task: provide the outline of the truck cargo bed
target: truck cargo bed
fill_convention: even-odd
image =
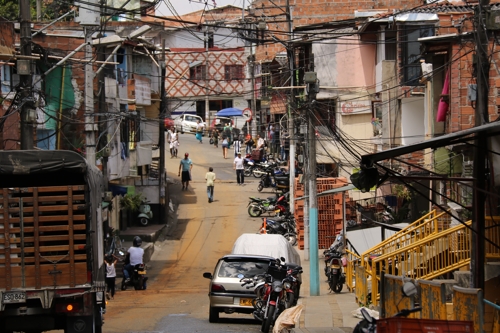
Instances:
[[[49,287],[72,287],[87,283],[87,233],[85,191],[85,185],[70,185],[68,186],[55,186],[12,188],[4,188],[0,190],[0,289],[39,289]]]

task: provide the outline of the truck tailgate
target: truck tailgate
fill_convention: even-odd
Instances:
[[[85,186],[81,185],[71,185],[67,186],[55,186],[12,188],[0,188],[0,289],[10,290],[15,289],[39,289],[47,287],[72,287],[87,283],[87,232]]]

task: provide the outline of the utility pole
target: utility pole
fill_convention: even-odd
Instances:
[[[291,10],[289,0],[286,0],[286,15],[288,24],[289,36],[289,42],[287,48],[287,54],[289,63],[290,77],[290,90],[288,108],[288,123],[289,145],[289,167],[290,187],[289,192],[293,194],[295,193],[295,162],[296,146],[295,135],[294,116],[295,98],[295,90],[293,89],[295,82],[295,51],[292,43],[293,35],[293,23]],[[290,213],[294,213],[295,200],[294,195],[290,195]],[[281,132],[280,135],[284,135]]]
[[[86,158],[89,164],[95,165],[96,161],[96,151],[95,130],[94,107],[94,100],[93,96],[94,92],[94,74],[92,66],[92,30],[89,26],[84,26],[84,32],[86,45],[85,48],[85,83],[84,92],[85,96],[84,101],[85,125],[86,147]]]
[[[205,122],[209,128],[210,126],[210,120],[209,99],[209,36],[208,25],[206,26],[205,39],[206,52],[205,75]]]
[[[159,180],[159,201],[160,205],[159,218],[160,223],[166,222],[166,203],[165,174],[165,151],[166,147],[165,134],[166,101],[165,82],[166,71],[165,54],[165,39],[162,39],[162,53],[160,67],[161,72],[160,93],[160,103],[159,118],[160,122],[159,131],[159,143],[160,157],[158,174]]]
[[[34,140],[33,139],[33,124],[36,118],[36,115],[33,103],[32,86],[32,60],[17,60],[17,68],[20,75],[21,87],[21,100],[22,102],[21,107],[20,120],[21,150],[29,150],[33,149]],[[23,56],[31,56],[31,42],[32,44],[31,29],[30,2],[29,0],[19,0],[21,21],[20,24],[20,37],[21,47],[20,51]]]
[[[311,296],[320,296],[319,279],[318,244],[318,218],[317,195],[316,164],[316,142],[314,120],[314,111],[316,107],[316,95],[319,91],[319,85],[317,79],[317,73],[313,72],[306,72],[304,80],[307,86],[309,109],[309,115],[307,116],[308,130],[307,140],[308,154],[308,162],[309,212],[309,237],[310,259],[310,292]],[[314,68],[312,60],[310,69]]]
[[[472,224],[472,244],[471,263],[472,287],[484,290],[485,272],[484,274],[485,260],[485,206],[486,198],[484,193],[486,180],[485,171],[485,159],[488,142],[484,134],[479,134],[475,142],[474,168],[473,172],[475,181],[473,201],[474,213],[474,218]],[[476,32],[479,42],[476,46],[477,60],[477,103],[475,113],[475,125],[479,126],[489,122],[488,109],[489,81],[489,73],[490,65],[488,53],[489,43],[486,27],[486,10],[489,9],[490,0],[481,0],[476,9],[475,16],[475,20],[477,28]]]
[[[100,26],[100,12],[96,9],[99,8],[98,0],[88,0],[84,3],[75,0],[75,5],[79,6],[79,17],[77,17],[77,21],[83,26],[85,41],[84,90],[84,103],[85,125],[84,125],[86,145],[86,158],[89,164],[95,165],[96,161],[96,137],[95,139],[96,126],[94,116],[94,75],[92,61],[92,37],[93,31],[92,26]]]
[[[41,20],[41,18],[42,14],[41,16],[42,10],[41,11],[42,4],[42,0],[36,0],[36,18],[39,23]]]

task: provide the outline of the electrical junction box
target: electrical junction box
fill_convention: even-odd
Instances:
[[[486,28],[490,30],[500,30],[500,11],[498,10],[490,10],[492,11],[487,11],[486,16]]]
[[[304,75],[304,82],[307,83],[316,83],[317,77],[317,73],[315,72],[305,72]]]
[[[477,97],[477,84],[469,84],[468,87],[467,93],[467,97],[469,101],[476,101]]]

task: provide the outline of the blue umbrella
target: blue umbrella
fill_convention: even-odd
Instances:
[[[243,111],[239,109],[235,108],[226,108],[221,110],[216,113],[216,116],[223,117],[237,116],[241,116],[243,115]]]

